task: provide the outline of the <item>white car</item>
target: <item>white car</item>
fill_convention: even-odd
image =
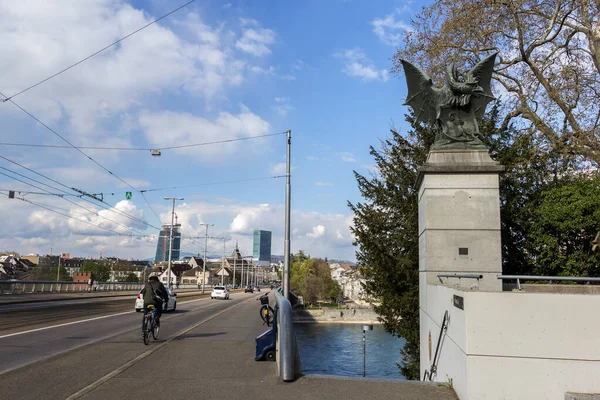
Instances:
[[[229,293],[228,289],[224,286],[215,286],[211,294],[211,299],[219,298],[224,299],[229,299]]]
[[[169,295],[169,300],[166,306],[163,302],[163,312],[174,311],[176,308],[176,295],[170,288],[166,288]],[[135,310],[140,313],[143,309],[143,303],[144,305],[143,296],[140,289],[140,293],[138,293],[135,303]]]

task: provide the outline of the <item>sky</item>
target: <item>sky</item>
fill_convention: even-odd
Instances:
[[[406,90],[403,76],[391,75],[392,57],[409,28],[410,18],[421,6],[411,1],[312,0],[299,2],[253,1],[196,1],[91,58],[23,93],[17,94],[160,17],[187,1],[60,0],[51,2],[38,0],[0,0],[0,93],[13,101],[0,102],[0,219],[4,222],[0,237],[0,250],[42,254],[65,252],[77,257],[113,256],[138,259],[154,257],[159,226],[170,222],[172,202],[163,197],[184,198],[175,204],[175,214],[182,227],[182,252],[203,254],[206,223],[208,227],[208,253],[231,253],[237,242],[243,255],[251,255],[253,229],[272,230],[272,254],[283,255],[284,233],[286,138],[285,132],[291,129],[291,252],[302,250],[313,257],[356,260],[351,231],[352,215],[346,203],[362,201],[353,172],[368,175],[377,171],[368,146],[379,148],[380,140],[388,137],[391,124],[403,131]],[[73,189],[103,196],[103,205],[88,197],[76,197]],[[161,149],[161,157],[153,157],[149,149]],[[8,199],[8,190],[16,191],[15,199]],[[203,145],[170,149],[165,148],[193,144]],[[30,145],[67,146],[62,148]]]

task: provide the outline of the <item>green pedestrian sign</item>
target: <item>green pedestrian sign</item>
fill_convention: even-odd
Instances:
[[[126,199],[129,200],[132,198],[132,192],[126,192]]]

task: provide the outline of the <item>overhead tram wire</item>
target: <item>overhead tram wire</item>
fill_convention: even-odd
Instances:
[[[120,236],[128,236],[130,235],[120,233],[120,232],[98,225],[92,223],[88,221],[79,219],[74,217],[67,214],[62,213],[51,208],[45,205],[38,203],[32,201],[24,198],[15,198],[17,199],[36,206],[58,214],[67,217],[67,218],[76,220],[76,221],[85,223],[96,227],[105,230],[115,233]]]
[[[130,219],[144,224],[155,229],[161,229],[141,219],[117,209],[116,207],[102,200],[92,197],[101,204],[97,204],[93,202],[83,195],[77,195],[71,194],[47,184],[37,181],[32,178],[20,175],[29,179],[64,193],[64,195],[76,196],[89,203],[96,206],[100,206],[105,209]],[[31,172],[63,187],[70,190],[73,190],[77,188],[72,188],[58,181],[38,172],[4,156],[0,155],[0,158]],[[63,197],[63,194],[57,193],[52,193],[44,189],[40,189],[46,191],[50,195],[54,195],[59,197]],[[9,171],[19,175],[18,173],[8,170]],[[5,169],[7,168],[0,167],[0,168]]]
[[[275,133],[238,138],[227,139],[216,141],[179,145],[175,146],[155,147],[151,148],[135,147],[113,147],[91,146],[75,146],[79,149],[104,150],[127,151],[135,151],[170,150],[203,146],[249,140],[274,136],[286,134],[288,132],[279,132]],[[9,146],[28,147],[51,148],[73,148],[73,146],[59,145],[30,144],[24,143],[16,143],[0,142],[0,145]]]
[[[89,212],[91,215],[97,216],[129,230],[139,232],[143,234],[142,232],[126,225],[122,224],[107,217],[101,215],[97,212],[89,209],[75,202],[65,198],[62,199],[66,201]],[[57,189],[49,185],[13,171],[3,167],[0,167],[0,169],[3,169],[15,174],[31,180],[35,182],[52,188]],[[4,173],[0,171],[0,174],[8,177],[30,186],[34,187],[40,190],[46,191],[46,190],[30,183],[11,176]],[[18,198],[21,200],[26,200],[23,198]],[[19,190],[14,190],[17,192]]]
[[[195,2],[197,0],[192,0],[176,8],[156,19],[132,32],[103,48],[91,54],[77,62],[62,70],[16,93],[9,97],[2,95],[6,98],[2,101],[4,102],[9,101],[15,97],[46,82],[47,81],[61,74],[86,61],[119,43],[139,32],[165,18],[178,11]]]
[[[274,176],[266,177],[244,179],[228,181],[213,182],[207,183],[177,186],[171,187],[162,188],[140,189],[142,193],[157,191],[169,190],[185,188],[206,186],[219,185],[223,185],[235,183],[240,183],[264,180],[284,178],[286,175],[278,175]],[[105,196],[112,195],[125,194],[125,192],[100,192],[93,195],[100,195]],[[26,192],[26,193],[31,194],[39,194],[46,195],[63,196],[63,194],[55,193]],[[65,196],[69,196],[82,197],[82,194],[64,194]],[[160,229],[147,223],[145,223],[149,226],[158,229]],[[110,204],[104,201],[102,202],[106,204]],[[24,193],[23,191],[20,192]]]
[[[121,178],[105,167],[97,161],[74,145],[61,135],[40,120],[28,111],[13,101],[9,99],[10,102],[33,119],[50,131],[90,160],[91,161],[123,183],[137,192],[142,194],[139,190]],[[160,218],[152,207],[148,201],[145,196],[142,195],[148,206],[159,222],[161,224]],[[8,99],[4,94],[0,92],[0,95]]]

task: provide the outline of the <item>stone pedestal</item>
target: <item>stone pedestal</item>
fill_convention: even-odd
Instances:
[[[505,169],[497,162],[492,160],[486,150],[435,150],[430,152],[427,162],[420,169],[417,184],[419,195],[419,267],[421,288],[425,283],[434,284],[441,284],[438,274],[475,274],[482,275],[482,279],[450,278],[442,278],[443,284],[460,287],[467,290],[502,291],[502,282],[496,276],[502,272],[499,185],[499,174]]]

